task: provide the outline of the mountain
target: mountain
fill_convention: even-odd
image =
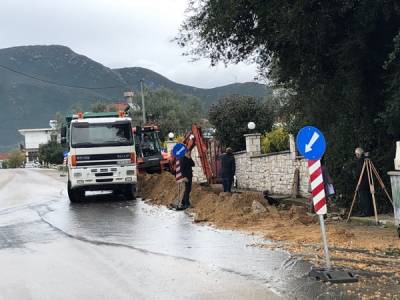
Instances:
[[[85,56],[77,54],[67,47],[56,45],[49,46],[25,46],[0,49],[0,152],[16,146],[22,139],[16,129],[48,127],[48,121],[53,118],[56,112],[69,112],[72,106],[78,103],[83,107],[89,107],[91,103],[98,100],[107,101],[121,101],[123,92],[130,88],[139,91],[139,82],[142,78],[147,88],[153,89],[166,88],[183,93],[194,95],[201,99],[206,110],[218,98],[231,94],[237,94],[263,97],[270,92],[265,85],[254,83],[237,83],[209,89],[203,89],[176,83],[157,73],[147,69],[138,67],[115,69],[111,69]],[[108,87],[105,89],[95,89],[98,87]],[[34,78],[29,77],[22,74],[28,74]],[[92,89],[82,88],[80,87],[91,87]]]

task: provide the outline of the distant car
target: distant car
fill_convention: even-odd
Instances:
[[[38,168],[40,167],[40,163],[38,162],[28,162],[25,164],[25,168]]]

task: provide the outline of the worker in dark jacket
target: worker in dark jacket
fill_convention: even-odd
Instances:
[[[180,209],[187,209],[190,205],[190,195],[192,187],[192,181],[193,173],[192,169],[195,165],[194,162],[191,157],[191,152],[187,150],[184,157],[180,159],[180,166],[183,179],[185,183],[185,190],[183,195],[182,202]]]
[[[364,217],[369,216],[373,216],[374,214],[372,203],[372,197],[369,184],[367,171],[365,168],[363,174],[358,190],[359,200],[359,204],[360,212],[359,216]],[[360,178],[364,163],[365,157],[364,151],[362,148],[358,148],[354,151],[357,159],[356,174],[356,180],[357,184],[359,179]]]
[[[235,159],[231,148],[227,148],[225,154],[224,154],[220,157],[221,163],[221,175],[223,183],[224,192],[231,192],[231,189],[236,169]]]

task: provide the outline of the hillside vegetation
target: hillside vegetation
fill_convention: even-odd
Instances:
[[[76,53],[64,46],[52,45],[54,46],[28,46],[0,49],[0,65],[19,72],[31,75],[42,80],[36,80],[0,67],[0,152],[15,147],[22,138],[16,130],[22,128],[48,127],[48,122],[58,112],[65,113],[78,104],[84,109],[88,109],[92,103],[99,101],[110,102],[122,100],[123,92],[128,89],[139,90],[139,81],[143,79],[147,89],[154,90],[166,88],[178,93],[188,94],[200,98],[204,111],[220,97],[231,94],[239,94],[260,97],[264,97],[267,92],[265,85],[254,83],[240,83],[209,89],[197,88],[176,83],[157,73],[147,69],[138,67],[118,69],[111,69],[84,56]],[[78,88],[80,87],[91,87],[94,89]],[[105,89],[95,89],[99,87],[108,87]]]

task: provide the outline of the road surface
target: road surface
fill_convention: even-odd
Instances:
[[[253,246],[259,238],[233,232],[217,230],[206,226],[195,226],[186,214],[148,205],[139,200],[127,201],[111,195],[91,196],[84,204],[70,204],[66,192],[65,177],[60,177],[56,171],[33,169],[0,170],[0,299],[261,299],[333,297],[341,295],[340,291],[332,289],[327,291],[326,287],[309,279],[306,275],[311,266],[306,263],[294,260],[287,253],[260,249]]]

